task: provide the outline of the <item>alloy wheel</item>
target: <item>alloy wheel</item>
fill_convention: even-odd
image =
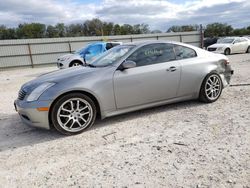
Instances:
[[[210,76],[207,80],[205,86],[205,92],[208,99],[213,100],[217,99],[220,95],[222,88],[222,84],[220,79],[218,75],[213,74],[213,75]]]
[[[57,114],[57,119],[60,126],[65,130],[71,132],[76,132],[80,131],[84,129],[90,124],[93,114],[93,110],[89,102],[83,99],[79,98],[73,98],[64,102],[59,108]]]

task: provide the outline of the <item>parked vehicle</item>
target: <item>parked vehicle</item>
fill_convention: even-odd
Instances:
[[[62,69],[65,68],[82,65],[89,62],[94,58],[104,52],[112,48],[113,47],[121,44],[121,42],[94,42],[96,43],[92,43],[83,48],[76,51],[72,54],[67,54],[62,56],[58,58],[57,63],[58,68]]]
[[[101,55],[86,67],[82,66],[77,68],[66,69],[46,74],[39,77],[23,85],[20,90],[18,98],[15,102],[15,107],[24,123],[30,125],[49,129],[53,127],[60,132],[67,135],[76,134],[83,131],[94,123],[98,114],[102,119],[104,118],[137,110],[186,100],[197,99],[207,103],[215,102],[220,96],[222,91],[229,83],[233,72],[226,56],[219,54],[214,54],[196,47],[182,43],[157,41],[158,42],[143,42],[126,44],[115,47]]]
[[[216,43],[218,39],[217,37],[213,37],[209,38],[205,38],[203,42],[204,44],[204,48],[207,49],[207,47]]]
[[[250,53],[250,41],[248,38],[244,37],[227,37],[217,41],[217,43],[210,46],[208,46],[207,50],[211,52],[219,53],[223,54],[228,55],[236,53]]]

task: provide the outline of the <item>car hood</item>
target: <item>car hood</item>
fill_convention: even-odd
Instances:
[[[95,68],[79,66],[78,67],[74,67],[66,69],[60,70],[58,70],[41,75],[35,79],[26,83],[22,86],[22,89],[29,93],[31,91],[37,87],[41,84],[45,82],[52,82],[54,83],[66,81],[74,77],[81,76],[79,77],[85,76],[92,73],[100,70],[102,68]]]
[[[59,57],[58,60],[60,59],[67,58],[82,57],[78,54],[73,54],[69,53],[71,54],[66,54],[62,56]]]
[[[208,46],[209,49],[210,47],[213,48],[226,47],[230,46],[230,44],[218,43]]]

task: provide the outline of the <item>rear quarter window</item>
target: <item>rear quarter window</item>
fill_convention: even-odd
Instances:
[[[176,58],[177,60],[191,58],[197,57],[197,55],[196,51],[190,48],[183,46],[179,45],[175,45],[174,50],[175,50]]]

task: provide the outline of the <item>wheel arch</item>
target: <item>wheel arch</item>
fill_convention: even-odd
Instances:
[[[71,67],[73,63],[78,62],[82,65],[84,64],[81,60],[77,59],[73,59],[69,64],[69,67]]]
[[[49,123],[50,128],[53,128],[52,119],[51,121],[52,116],[51,112],[53,107],[58,100],[62,97],[69,94],[74,93],[79,93],[83,94],[87,96],[91,99],[92,99],[96,107],[97,113],[97,117],[101,117],[101,107],[99,102],[96,96],[93,94],[87,91],[81,90],[72,90],[61,94],[54,99],[50,106],[48,115]]]
[[[208,75],[213,73],[218,74],[221,78],[220,72],[219,74],[218,70],[215,69],[217,68],[211,68],[207,70],[204,75],[203,78],[202,78],[200,83],[199,86],[198,96],[199,96],[202,88],[202,85],[205,80],[207,76]]]

